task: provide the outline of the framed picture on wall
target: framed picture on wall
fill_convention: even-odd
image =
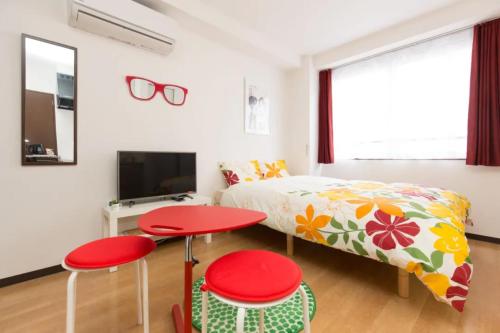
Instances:
[[[269,98],[265,89],[248,79],[245,79],[245,133],[249,134],[266,135],[270,135],[270,115]]]

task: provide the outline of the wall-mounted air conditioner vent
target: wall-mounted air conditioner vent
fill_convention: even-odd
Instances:
[[[176,22],[164,15],[144,6],[130,0],[68,0],[69,9],[70,25],[77,28],[93,33],[114,39],[125,43],[165,55],[171,52],[175,44],[175,35],[177,30],[177,26]]]

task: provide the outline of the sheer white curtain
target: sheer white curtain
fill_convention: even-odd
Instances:
[[[473,33],[470,29],[435,39],[339,68],[333,71],[332,91],[335,156],[341,159],[446,159],[465,158],[472,41]]]

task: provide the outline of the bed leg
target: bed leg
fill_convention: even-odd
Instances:
[[[287,255],[291,257],[292,257],[294,253],[294,249],[293,236],[288,234],[286,235],[287,245]]]
[[[409,273],[404,269],[398,268],[398,293],[400,297],[404,298],[408,298],[409,296]]]

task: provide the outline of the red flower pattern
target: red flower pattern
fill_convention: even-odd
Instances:
[[[375,245],[385,250],[394,249],[396,246],[396,242],[403,247],[407,247],[414,243],[413,239],[407,236],[416,236],[420,231],[419,226],[414,222],[408,222],[407,218],[395,216],[393,222],[390,215],[380,210],[377,210],[374,215],[377,221],[369,221],[366,225],[366,231],[369,236],[375,235],[372,240]]]
[[[240,182],[238,175],[231,170],[224,170],[222,172],[225,178],[226,183],[230,186],[237,184]]]
[[[452,286],[447,289],[446,296],[448,299],[452,299],[451,305],[460,312],[462,312],[465,304],[465,299],[468,294],[468,288],[472,274],[472,270],[470,264],[465,263],[461,266],[456,268],[452,277],[451,280],[459,284],[458,286]]]

